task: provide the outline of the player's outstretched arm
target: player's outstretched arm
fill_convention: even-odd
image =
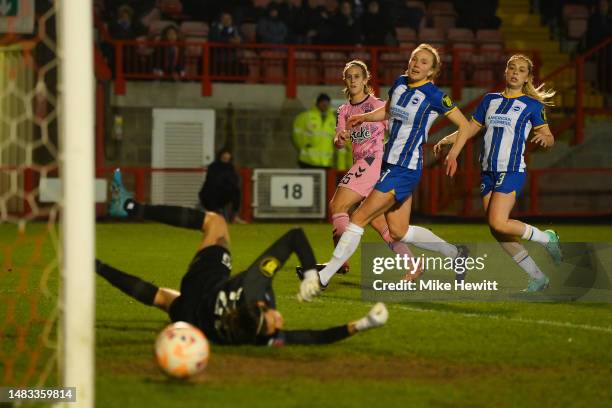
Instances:
[[[322,330],[302,330],[284,331],[284,336],[285,344],[327,344],[339,341],[351,336],[359,332],[383,326],[388,321],[388,312],[386,306],[382,303],[377,303],[372,308],[367,315],[360,319],[345,325]]]
[[[383,120],[388,119],[389,101],[387,101],[384,106],[382,106],[370,112],[358,115],[351,116],[346,123],[346,129],[350,129],[361,124],[365,122],[378,122]]]
[[[442,150],[442,146],[447,145],[453,145],[456,141],[459,132],[455,131],[441,139],[434,147],[433,150],[435,155],[438,156]],[[473,120],[469,122],[469,127],[466,136],[468,140],[476,135],[480,131],[481,127]]]

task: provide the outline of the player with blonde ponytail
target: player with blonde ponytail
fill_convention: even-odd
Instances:
[[[446,162],[455,162],[464,144],[484,127],[486,131],[480,158],[481,168],[481,182],[480,187],[483,205],[491,232],[504,249],[512,258],[530,277],[526,291],[531,292],[543,290],[549,285],[549,279],[538,267],[520,242],[520,238],[537,242],[543,245],[557,264],[563,260],[558,236],[554,230],[541,231],[536,227],[511,218],[510,214],[526,180],[526,167],[524,159],[525,146],[532,127],[535,133],[530,141],[546,148],[554,145],[554,138],[548,126],[544,105],[553,105],[549,100],[556,92],[549,90],[544,90],[542,85],[536,87],[533,83],[533,63],[526,55],[516,54],[508,60],[505,71],[506,88],[503,92],[486,94],[473,115],[468,131],[460,135],[456,132],[443,138],[433,149],[437,155],[444,144],[455,144],[447,155]]]
[[[338,149],[342,149],[348,141],[352,143],[353,164],[340,181],[330,203],[333,227],[333,240],[335,246],[349,224],[349,212],[366,198],[373,189],[380,175],[384,145],[385,130],[387,126],[387,120],[365,123],[350,130],[346,130],[346,122],[351,116],[370,112],[384,106],[385,102],[374,96],[373,91],[369,83],[371,76],[366,64],[360,60],[352,60],[345,65],[342,73],[345,84],[343,91],[348,101],[338,108],[336,134],[334,144]],[[371,221],[371,225],[394,252],[401,255],[406,255],[413,258],[407,244],[392,240],[384,215],[380,215]],[[345,263],[339,273],[346,273],[348,269],[348,263]],[[416,272],[407,278],[415,278],[420,273]]]

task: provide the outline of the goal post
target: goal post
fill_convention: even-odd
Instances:
[[[95,250],[94,147],[94,92],[93,13],[92,0],[60,0],[59,19],[60,70],[59,85],[61,103],[60,118],[61,151],[60,174],[63,181],[62,234],[63,256],[62,260],[61,339],[60,362],[63,386],[76,387],[76,404],[70,403],[71,407],[94,407],[94,327],[95,305],[94,254]]]

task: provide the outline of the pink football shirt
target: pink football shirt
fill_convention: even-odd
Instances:
[[[384,149],[384,132],[387,127],[387,120],[380,122],[364,122],[359,126],[349,130],[352,144],[353,161],[355,162],[366,157],[381,157]],[[338,114],[336,130],[337,133],[345,129],[346,121],[352,116],[370,112],[384,106],[385,102],[369,94],[362,102],[356,104],[346,103],[342,105],[338,108]],[[341,147],[342,142],[336,144]]]

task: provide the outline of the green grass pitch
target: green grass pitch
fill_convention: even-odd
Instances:
[[[203,377],[193,382],[171,381],[159,372],[153,358],[153,344],[157,334],[168,322],[167,316],[156,309],[148,308],[125,296],[101,278],[96,278],[96,405],[100,407],[122,407],[283,406],[487,406],[609,406],[612,399],[612,304],[576,303],[572,304],[447,302],[388,304],[390,319],[384,328],[363,333],[334,345],[287,347],[281,349],[212,346],[209,365]],[[200,233],[152,223],[142,224],[97,224],[97,256],[109,264],[163,286],[177,287],[199,242]],[[298,283],[294,270],[298,259],[294,255],[274,279],[277,301],[288,328],[321,328],[344,323],[364,315],[372,305],[360,300],[359,252],[352,257],[350,275],[335,277],[329,290],[310,304],[299,303],[296,298]],[[234,272],[243,269],[278,236],[292,226],[287,224],[231,225]],[[449,241],[491,241],[486,225],[435,224],[427,226]],[[559,225],[557,229],[562,239],[569,241],[610,241],[612,226]],[[332,251],[329,224],[302,224],[320,261],[327,260]],[[0,328],[4,319],[2,294],[10,296],[19,280],[4,272],[0,298]],[[0,228],[0,242],[5,246],[14,241],[16,228],[5,225]],[[11,256],[11,265],[26,264],[32,255],[27,246]],[[0,335],[0,350],[6,353],[12,336],[8,332]],[[379,242],[376,233],[368,229],[364,242]],[[43,254],[52,251],[48,240],[43,246]],[[42,229],[43,225],[31,225],[28,231]],[[2,265],[8,265],[6,251]],[[0,360],[0,379],[4,364]],[[516,268],[508,273],[523,273]]]

